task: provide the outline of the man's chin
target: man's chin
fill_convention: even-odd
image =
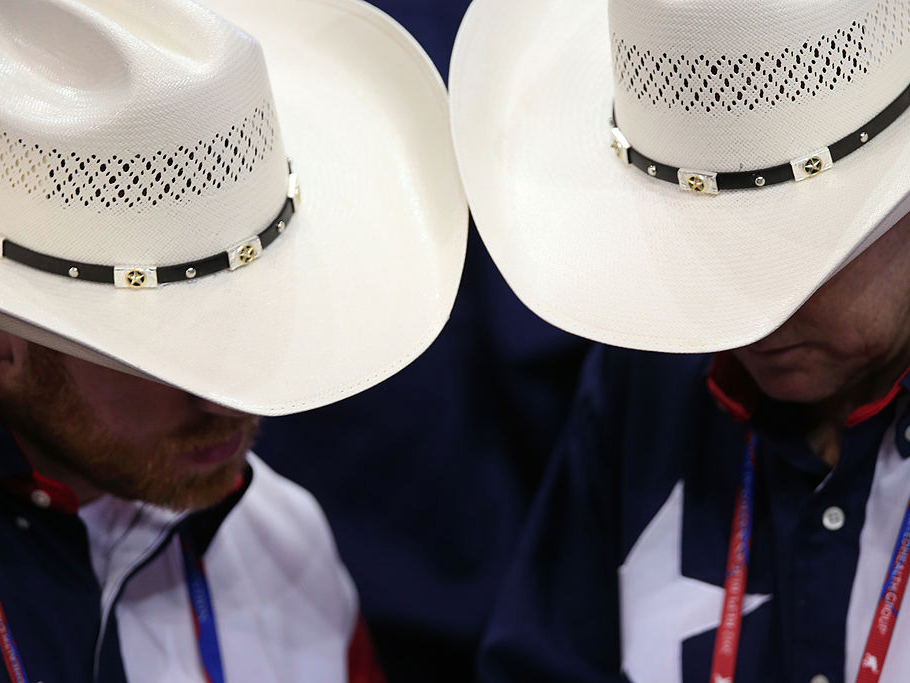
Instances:
[[[762,393],[769,398],[782,402],[806,404],[815,404],[823,402],[835,394],[838,388],[831,373],[813,364],[790,365],[775,363],[742,355],[739,359]]]
[[[785,374],[776,374],[769,376],[753,377],[764,395],[777,401],[802,404],[816,404],[821,403],[830,398],[833,393],[828,387],[820,385],[805,373],[794,372]]]
[[[203,509],[217,505],[242,485],[246,461],[240,457],[200,473],[197,468],[172,467],[168,472],[150,471],[140,480],[135,479],[131,473],[118,477],[95,478],[95,485],[102,490],[121,498],[140,501],[176,511],[189,511]]]
[[[188,478],[179,485],[160,497],[157,501],[147,501],[178,511],[189,511],[209,508],[221,502],[240,487],[243,482],[243,471],[246,465],[242,463],[230,463],[231,467],[227,465],[205,478],[200,477]]]

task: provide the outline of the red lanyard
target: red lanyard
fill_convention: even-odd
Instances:
[[[910,507],[908,503],[893,554],[891,563],[873,619],[857,678],[857,683],[876,683],[879,679],[889,647],[906,586],[910,567]]]
[[[720,681],[733,683],[741,628],[743,603],[745,598],[751,540],[754,494],[754,469],[757,438],[751,431],[747,439],[747,446],[742,469],[742,482],[737,499],[728,555],[722,615],[715,642],[710,683]]]
[[[754,494],[754,467],[757,438],[750,432],[743,465],[742,484],[738,495],[729,548],[722,613],[715,642],[710,682],[733,683],[742,621],[742,610],[746,589],[751,538]],[[870,630],[857,678],[857,683],[875,683],[879,680],[888,650],[910,572],[910,503],[909,501]]]

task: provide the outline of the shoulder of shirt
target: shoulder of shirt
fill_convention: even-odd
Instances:
[[[247,458],[252,470],[252,480],[248,489],[225,521],[227,523],[232,516],[240,515],[263,535],[259,538],[265,543],[271,540],[289,542],[292,548],[301,548],[306,556],[315,559],[323,553],[337,561],[337,552],[329,524],[321,507],[313,495],[303,487],[277,473],[251,451]],[[283,551],[287,548],[279,546]]]
[[[252,481],[241,501],[257,506],[265,506],[269,524],[273,524],[275,515],[282,517],[291,516],[313,524],[313,531],[321,534],[328,531],[326,519],[320,505],[315,498],[307,489],[279,474],[253,452],[248,452],[247,460],[252,470]]]
[[[579,393],[587,396],[597,404],[618,400],[625,402],[656,399],[661,403],[667,400],[679,400],[693,391],[704,391],[712,356],[708,354],[672,354],[640,351],[597,344],[591,351],[582,369]]]
[[[212,543],[211,550],[216,556],[226,550],[236,560],[242,558],[251,574],[260,574],[255,565],[261,562],[269,564],[267,573],[277,572],[285,576],[293,576],[325,616],[351,633],[358,610],[356,593],[352,582],[341,560],[328,522],[319,504],[309,491],[277,473],[252,452],[247,458],[252,470],[252,480],[247,490],[225,519]]]

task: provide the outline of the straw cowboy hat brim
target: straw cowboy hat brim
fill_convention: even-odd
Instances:
[[[611,114],[615,102],[608,8],[606,0],[474,0],[456,39],[450,73],[452,124],[455,147],[469,203],[483,241],[510,286],[527,306],[556,327],[603,343],[653,351],[700,352],[736,348],[765,337],[788,319],[823,283],[910,210],[910,112],[906,112],[869,143],[812,180],[698,196],[620,162],[611,149]],[[696,13],[708,1],[695,4],[662,3],[680,13]],[[754,18],[758,25],[741,29],[761,33],[762,16]],[[643,8],[639,28],[653,19]],[[630,141],[632,145],[649,143],[646,134]],[[824,16],[817,7],[804,16]],[[617,126],[635,126],[629,116]]]
[[[303,199],[287,230],[248,267],[139,292],[55,276],[5,260],[0,265],[0,326],[38,342],[105,365],[156,379],[233,408],[264,415],[288,414],[331,403],[376,384],[406,366],[428,347],[448,319],[460,278],[466,246],[467,212],[449,135],[447,100],[441,79],[426,55],[403,29],[370,5],[353,0],[277,0],[263,4],[241,0],[207,0],[204,4],[259,40],[263,45],[285,150],[299,179]],[[277,215],[285,189],[278,187],[273,204]],[[250,234],[265,227],[250,225]]]

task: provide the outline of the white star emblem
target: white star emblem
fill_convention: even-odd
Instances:
[[[724,588],[683,576],[681,570],[683,484],[680,480],[676,485],[665,503],[635,543],[619,571],[622,629],[623,670],[632,683],[682,683],[682,644],[687,638],[719,627],[723,601]],[[744,616],[770,600],[770,595],[747,595],[743,607]]]

